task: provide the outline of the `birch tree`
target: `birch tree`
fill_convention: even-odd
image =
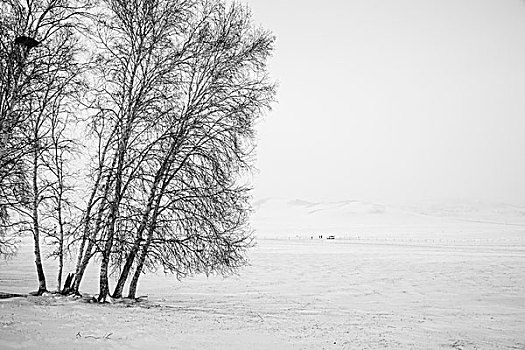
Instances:
[[[73,1],[61,0],[33,1],[4,0],[1,5],[3,18],[1,31],[2,65],[6,73],[1,82],[0,88],[2,143],[0,147],[2,162],[0,166],[2,189],[0,206],[4,207],[7,216],[11,215],[15,217],[13,225],[18,230],[30,232],[33,238],[35,263],[39,285],[37,295],[47,290],[46,279],[42,264],[41,237],[46,225],[42,216],[42,206],[48,199],[48,192],[51,186],[45,171],[43,158],[47,151],[54,146],[50,136],[52,125],[52,116],[59,116],[63,111],[64,103],[79,86],[77,78],[80,73],[79,67],[75,64],[76,40],[73,29],[76,16],[85,8]]]
[[[151,154],[150,149],[157,121],[158,108],[164,103],[172,103],[163,95],[158,82],[169,78],[174,73],[171,68],[178,57],[167,40],[187,22],[185,18],[191,11],[192,1],[106,1],[96,16],[93,41],[96,45],[96,69],[93,73],[103,84],[94,89],[92,107],[95,112],[92,118],[91,127],[97,148],[93,169],[93,185],[84,216],[84,233],[78,257],[74,288],[77,292],[87,264],[95,254],[101,254],[100,281],[100,299],[104,301],[109,292],[108,280],[111,256],[114,252],[115,244],[123,241],[133,222],[130,212],[125,210],[132,208],[136,192],[135,181],[141,174],[143,160]],[[161,51],[165,49],[170,50],[171,57]]]
[[[145,265],[153,270],[160,268],[166,272],[175,273],[178,278],[197,273],[229,273],[246,263],[244,252],[251,246],[251,232],[248,224],[249,204],[249,187],[239,182],[243,174],[251,169],[255,120],[270,107],[274,94],[274,85],[269,82],[266,72],[266,61],[273,48],[273,36],[267,31],[252,27],[249,11],[241,5],[235,4],[229,7],[220,2],[206,2],[192,26],[188,56],[185,66],[181,67],[182,83],[179,87],[183,97],[181,108],[172,116],[175,122],[168,129],[176,132],[157,153],[161,160],[158,164],[155,178],[161,178],[161,181],[151,183],[151,190],[157,197],[142,240],[140,255],[135,257],[136,265],[128,297],[135,297],[138,280]],[[121,286],[126,274],[124,269],[117,286]],[[127,260],[128,266],[133,256],[133,250]],[[117,288],[115,295],[119,296]]]
[[[109,294],[109,276],[112,272],[118,280],[112,297],[121,297],[128,278],[132,276],[128,296],[134,297],[140,275],[144,271],[161,269],[181,277],[195,273],[229,273],[246,263],[245,250],[251,246],[252,238],[248,223],[249,205],[249,188],[239,180],[251,170],[254,145],[254,122],[269,108],[276,89],[267,77],[266,62],[273,49],[274,37],[267,31],[253,26],[249,11],[239,4],[227,5],[222,1],[184,0],[109,0],[103,2],[96,16],[92,39],[96,48],[96,69],[93,73],[99,85],[92,89],[90,126],[92,142],[96,145],[92,163],[91,192],[85,209],[73,290],[77,293],[86,267],[94,257],[100,257],[99,301],[105,301]]]

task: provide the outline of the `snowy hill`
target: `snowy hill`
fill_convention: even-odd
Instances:
[[[358,238],[399,237],[415,237],[439,235],[449,236],[460,233],[485,234],[489,235],[495,232],[525,230],[525,208],[501,204],[471,203],[425,203],[413,206],[391,206],[386,204],[352,200],[329,202],[313,202],[300,199],[266,198],[253,202],[255,212],[252,217],[252,225],[256,230],[258,237],[300,238],[318,237],[320,235],[336,235],[341,238],[352,239]]]

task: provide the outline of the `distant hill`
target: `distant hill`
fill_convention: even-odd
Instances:
[[[265,198],[253,201],[255,212],[252,217],[252,225],[259,237],[302,238],[317,237],[322,234],[327,235],[336,235],[341,238],[372,237],[381,237],[392,235],[410,237],[418,237],[423,234],[435,234],[452,235],[459,232],[487,233],[505,229],[512,230],[525,230],[525,208],[498,203],[494,204],[476,202],[464,203],[429,202],[410,206],[394,206],[378,203],[355,200],[349,200],[329,202],[314,202],[301,199]]]

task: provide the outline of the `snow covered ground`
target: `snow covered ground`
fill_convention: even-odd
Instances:
[[[0,349],[90,349],[97,348],[120,349],[400,349],[525,349],[525,229],[519,221],[521,212],[483,218],[439,212],[400,215],[388,208],[371,207],[371,212],[354,210],[354,227],[335,220],[340,214],[335,210],[326,211],[328,217],[310,218],[304,211],[304,205],[289,205],[290,213],[280,210],[274,211],[301,221],[291,222],[276,236],[280,239],[259,239],[256,247],[250,251],[251,265],[229,278],[200,276],[180,281],[161,275],[146,275],[139,285],[139,295],[149,295],[149,302],[129,307],[125,304],[102,305],[88,304],[67,298],[16,298],[0,300]],[[30,247],[26,246],[14,260],[0,265],[0,292],[25,292],[36,289]],[[322,232],[337,234],[335,240],[310,238],[330,220],[334,223],[333,232],[326,225]],[[96,292],[96,272],[93,268],[81,289],[91,293]],[[320,223],[320,227],[307,227],[302,233],[293,227],[307,224],[306,220]],[[52,265],[48,265],[50,286],[53,282]],[[269,226],[280,220],[275,216]],[[349,203],[360,210],[363,206]]]

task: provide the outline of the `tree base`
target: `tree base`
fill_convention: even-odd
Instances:
[[[45,293],[48,293],[48,291],[44,289],[43,290],[39,290],[30,292],[28,294],[32,296],[41,296]]]
[[[60,291],[60,294],[64,295],[77,294],[79,293],[75,293],[72,286],[75,274],[73,273],[69,273],[64,284],[62,291]]]

